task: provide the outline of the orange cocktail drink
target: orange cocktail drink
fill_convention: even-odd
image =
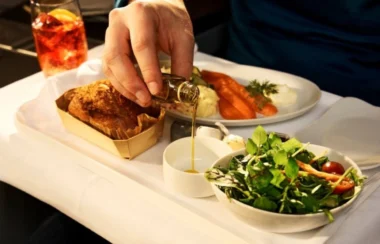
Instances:
[[[46,77],[68,70],[76,68],[87,60],[87,51],[88,51],[86,35],[83,21],[80,15],[73,12],[57,5],[53,5],[57,7],[46,12],[41,9],[36,14],[32,24],[32,29],[38,58],[40,66]],[[73,2],[71,1],[66,1],[65,4],[68,2]]]

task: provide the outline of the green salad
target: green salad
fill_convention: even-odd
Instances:
[[[252,137],[248,139],[246,146],[246,155],[238,155],[232,158],[226,167],[216,167],[208,169],[205,173],[206,180],[214,184],[230,198],[252,207],[272,212],[286,214],[303,214],[324,212],[332,223],[334,219],[330,210],[342,205],[355,196],[361,188],[366,176],[359,176],[353,166],[346,169],[338,162],[330,161],[326,154],[316,155],[307,150],[308,144],[303,144],[295,138],[284,141],[275,133],[267,133],[261,125],[254,130]]]

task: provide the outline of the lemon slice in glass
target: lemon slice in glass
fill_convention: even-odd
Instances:
[[[68,10],[64,9],[55,9],[51,11],[50,10],[49,15],[50,15],[61,21],[73,21],[77,20],[77,16],[73,13]]]

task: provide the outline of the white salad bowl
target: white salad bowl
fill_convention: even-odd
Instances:
[[[171,190],[186,196],[198,198],[203,197],[208,197],[214,195],[211,185],[204,176],[204,172],[218,159],[232,152],[232,149],[225,143],[220,140],[210,137],[197,136],[194,138],[195,154],[195,169],[200,173],[188,173],[183,171],[191,169],[191,137],[187,137],[176,140],[167,146],[163,154],[163,174],[165,185]]]
[[[228,199],[224,192],[219,189],[214,183],[211,183],[212,187],[217,198],[221,203],[239,219],[257,229],[269,232],[280,233],[292,233],[305,231],[317,228],[325,225],[329,223],[328,219],[325,213],[305,214],[283,214],[266,211],[246,205],[234,199]],[[356,169],[359,176],[363,176],[359,168],[351,159],[332,149],[321,146],[311,144],[306,149],[312,152],[316,155],[319,155],[328,150],[327,156],[330,161],[336,161],[342,164],[346,170],[351,166]],[[226,167],[230,161],[232,157],[243,154],[246,155],[246,149],[241,149],[241,150],[233,152],[217,160],[212,166],[213,167],[219,166]],[[355,187],[355,196],[344,204],[334,209],[330,210],[334,218],[345,209],[350,206],[357,197],[361,187]]]

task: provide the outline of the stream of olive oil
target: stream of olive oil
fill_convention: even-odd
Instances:
[[[190,83],[185,81],[183,77],[175,77],[172,75],[166,75],[168,78],[164,84],[167,87],[163,90],[162,94],[156,95],[156,97],[160,98],[167,102],[178,102],[182,103],[191,104],[192,108],[192,115],[191,148],[191,169],[185,170],[185,172],[190,173],[200,173],[195,170],[195,141],[196,117],[198,105],[199,91],[196,85]]]
[[[196,116],[198,104],[198,102],[197,102],[193,105],[192,118],[192,123],[191,140],[191,169],[186,170],[185,172],[190,173],[199,173],[199,172],[195,170],[195,136],[196,120]]]

